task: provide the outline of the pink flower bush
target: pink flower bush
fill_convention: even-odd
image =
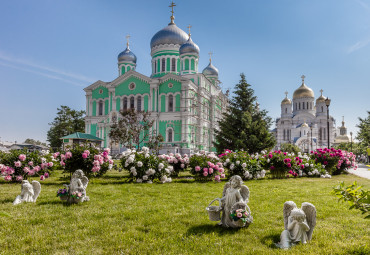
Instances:
[[[189,160],[189,165],[191,174],[194,175],[196,180],[205,181],[213,180],[218,181],[222,178],[220,174],[222,172],[223,172],[222,164],[219,159],[214,153],[210,153],[206,154],[206,153],[202,151],[202,152],[192,155]],[[215,171],[215,170],[217,166],[218,171]],[[218,176],[220,177],[215,177]]]
[[[19,160],[24,161],[26,159],[26,155],[22,154],[19,155]]]

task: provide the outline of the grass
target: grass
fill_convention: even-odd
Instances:
[[[127,182],[123,174],[115,171],[108,172],[106,176],[91,180],[87,189],[90,201],[82,204],[67,206],[56,197],[56,191],[68,180],[59,172],[42,183],[42,191],[36,203],[30,203],[13,206],[12,201],[20,192],[20,184],[8,184],[0,180],[0,254],[370,254],[370,221],[363,218],[359,211],[349,210],[347,204],[337,202],[337,198],[329,192],[340,181],[350,184],[355,180],[367,190],[370,186],[370,181],[351,175],[336,176],[331,179],[308,178],[294,179],[249,181],[244,183],[250,188],[251,194],[249,206],[255,221],[247,229],[231,230],[216,226],[216,222],[209,221],[205,208],[215,198],[221,196],[224,183],[199,183],[186,179],[177,180],[169,184],[137,184]],[[284,202],[292,199],[299,205],[305,201],[313,203],[317,209],[317,222],[312,241],[306,245],[298,245],[287,251],[275,248],[274,243],[279,242],[279,237],[284,228],[282,211]]]

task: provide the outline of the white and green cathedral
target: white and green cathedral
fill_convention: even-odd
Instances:
[[[200,53],[199,47],[192,40],[189,28],[188,34],[174,24],[173,8],[174,4],[172,2],[172,14],[170,23],[153,36],[150,43],[152,62],[151,60],[152,72],[150,76],[136,72],[137,58],[131,50],[127,40],[127,48],[118,55],[118,77],[110,82],[97,81],[84,89],[86,93],[86,109],[85,132],[96,136],[104,140],[103,145],[111,148],[117,153],[124,149],[122,145],[111,142],[109,135],[110,127],[119,117],[119,111],[133,108],[139,111],[149,111],[155,122],[152,132],[161,134],[164,138],[162,146],[162,152],[169,152],[190,153],[200,150],[214,151],[213,143],[214,139],[214,130],[218,128],[218,121],[228,105],[227,96],[222,92],[218,78],[218,69],[212,65],[211,57],[209,63],[200,74],[198,68]]]

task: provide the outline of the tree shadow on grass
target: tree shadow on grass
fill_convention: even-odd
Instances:
[[[70,204],[66,202],[59,200],[53,200],[53,201],[37,202],[37,205],[43,206],[46,205],[61,205],[67,207],[74,206],[78,206],[82,203],[78,204]]]
[[[216,233],[221,236],[226,235],[231,235],[241,230],[243,228],[226,228],[219,225],[213,224],[204,224],[202,225],[194,226],[189,228],[186,233],[186,236],[199,235],[201,235],[211,233]]]
[[[270,248],[277,249],[279,248],[275,245],[275,244],[279,242],[280,240],[280,234],[272,234],[267,236],[266,236],[261,239],[261,243],[266,246]]]
[[[0,199],[0,204],[12,203],[14,200],[15,199],[8,198],[7,199],[1,200]]]

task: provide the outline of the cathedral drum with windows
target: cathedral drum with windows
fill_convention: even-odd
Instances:
[[[302,83],[300,87],[293,92],[293,101],[287,97],[288,92],[285,92],[286,96],[281,103],[281,117],[276,120],[276,127],[273,131],[277,141],[277,147],[280,148],[282,144],[287,143],[297,145],[304,153],[318,148],[328,147],[327,112],[327,107],[325,103],[326,98],[323,95],[323,90],[320,90],[321,94],[315,101],[313,90],[307,86],[304,81],[305,77],[306,76],[302,75]],[[335,119],[331,116],[329,116],[329,126],[330,146],[332,146],[335,138],[338,131],[335,127]]]
[[[199,47],[192,40],[190,32],[191,25],[188,33],[177,27],[174,21],[173,11],[174,3],[171,3],[172,13],[170,24],[156,33],[150,41],[152,73],[149,77],[136,71],[137,58],[129,46],[129,36],[127,36],[127,48],[118,55],[118,77],[110,82],[97,81],[84,89],[86,93],[86,107],[85,132],[104,139],[103,146],[112,148],[113,152],[118,153],[126,149],[121,144],[113,144],[109,137],[110,125],[119,118],[119,110],[135,109],[139,111],[149,111],[155,123],[151,132],[162,135],[164,139],[162,146],[162,153],[174,152],[189,153],[199,150],[215,151],[213,145],[214,137],[213,130],[218,128],[217,122],[228,105],[227,96],[221,91],[217,68],[212,65],[211,56],[209,64],[202,73],[198,73],[198,64],[200,53]]]

